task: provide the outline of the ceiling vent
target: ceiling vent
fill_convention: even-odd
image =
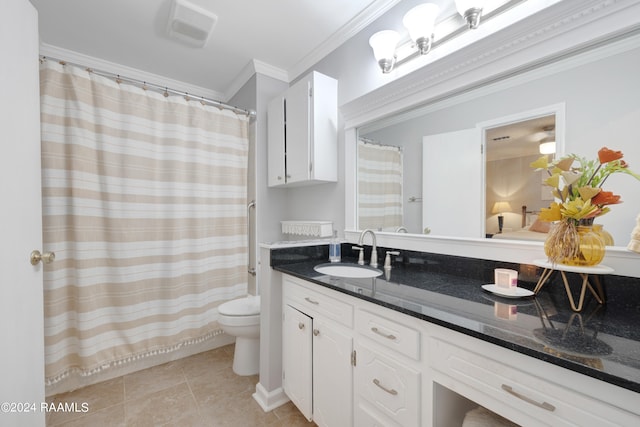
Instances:
[[[208,40],[214,28],[218,18],[216,15],[186,0],[173,0],[169,17],[168,28],[168,34],[173,38],[192,46],[199,47],[204,47]]]

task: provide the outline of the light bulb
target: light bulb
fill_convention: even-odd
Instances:
[[[403,24],[409,32],[411,38],[416,44],[422,56],[430,51],[435,25],[435,21],[438,15],[439,9],[438,5],[431,3],[423,3],[411,9],[404,15]]]
[[[369,40],[369,43],[373,50],[375,59],[376,59],[383,73],[389,73],[392,69],[395,63],[395,50],[399,39],[399,35],[396,31],[390,30],[383,30],[372,35]]]

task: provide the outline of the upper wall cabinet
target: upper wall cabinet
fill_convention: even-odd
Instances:
[[[268,108],[268,186],[300,186],[337,181],[337,80],[316,72],[312,72],[290,87],[287,91],[270,102]]]

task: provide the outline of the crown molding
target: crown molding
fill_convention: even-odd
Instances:
[[[97,70],[120,75],[161,86],[165,86],[175,90],[224,102],[226,101],[223,94],[217,91],[170,78],[123,65],[70,50],[44,43],[40,44],[40,54],[46,56],[93,68]]]
[[[254,74],[258,73],[284,82],[289,83],[299,76],[360,31],[402,0],[375,0],[364,10],[342,27],[326,40],[297,63],[288,71],[276,67],[264,62],[254,59],[247,64],[230,85],[226,92],[225,100],[230,99]]]
[[[327,39],[298,62],[289,70],[289,74],[292,80],[296,78],[319,62],[325,57],[385,13],[402,0],[374,0],[369,6],[344,25]]]
[[[523,73],[558,61],[593,47],[638,31],[640,27],[636,17],[640,15],[640,2],[633,0],[564,0],[545,8],[513,25],[462,48],[343,105],[341,109],[347,128],[361,125],[419,105],[429,105]]]
[[[253,75],[258,73],[288,83],[290,82],[289,75],[286,70],[281,69],[259,60],[254,59],[249,61],[232,82],[231,84],[225,93],[225,100],[231,99],[253,76]]]

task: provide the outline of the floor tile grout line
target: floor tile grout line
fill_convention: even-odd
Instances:
[[[183,367],[181,367],[181,370],[190,393],[192,398],[195,403],[200,421],[205,422],[202,412],[201,406],[196,397],[189,380],[185,372]]]
[[[151,395],[185,383],[192,401],[195,405],[198,423],[207,423],[208,419],[205,417],[204,408],[196,395],[197,376],[190,378],[187,367],[189,363],[198,364],[204,363],[205,371],[208,357],[195,359],[188,361],[193,355],[184,359],[180,365],[176,366],[179,370],[175,378],[179,382],[148,393],[143,389],[144,393],[137,397],[129,396],[132,390],[133,392],[130,373],[122,376],[122,400],[105,407],[99,409],[99,411],[110,411],[122,403],[122,411],[120,416],[124,417],[123,421],[125,426],[129,426],[131,422],[130,417],[133,403],[143,401]],[[226,364],[233,360],[233,351],[228,348],[224,347],[223,348],[208,350],[211,352],[216,352],[214,356],[215,362],[211,368],[217,373],[224,373],[232,370],[231,366],[224,368],[214,368],[218,363],[222,363]],[[264,413],[265,417],[261,417],[256,420],[256,426],[278,425],[285,419],[284,414],[279,414],[276,411],[271,418],[267,417],[268,413]],[[61,421],[57,424],[51,424],[47,422],[46,426],[53,427],[62,427],[68,422],[75,422],[86,417],[87,422],[93,422],[89,417],[93,414],[88,413],[72,420]],[[238,387],[244,389],[247,383],[245,377],[240,376],[236,377],[232,380],[225,374],[226,381],[233,381],[237,382]],[[243,394],[243,399],[248,399],[253,400],[252,393],[246,393],[246,389],[243,391],[238,390],[237,395]],[[244,402],[239,405],[249,404],[253,402]],[[51,421],[51,417],[47,417],[47,421]],[[240,396],[235,396],[235,399],[240,399]],[[226,419],[225,422],[234,421]],[[202,370],[203,366],[197,369]],[[250,381],[253,386],[253,380]],[[153,379],[153,375],[149,378]]]

